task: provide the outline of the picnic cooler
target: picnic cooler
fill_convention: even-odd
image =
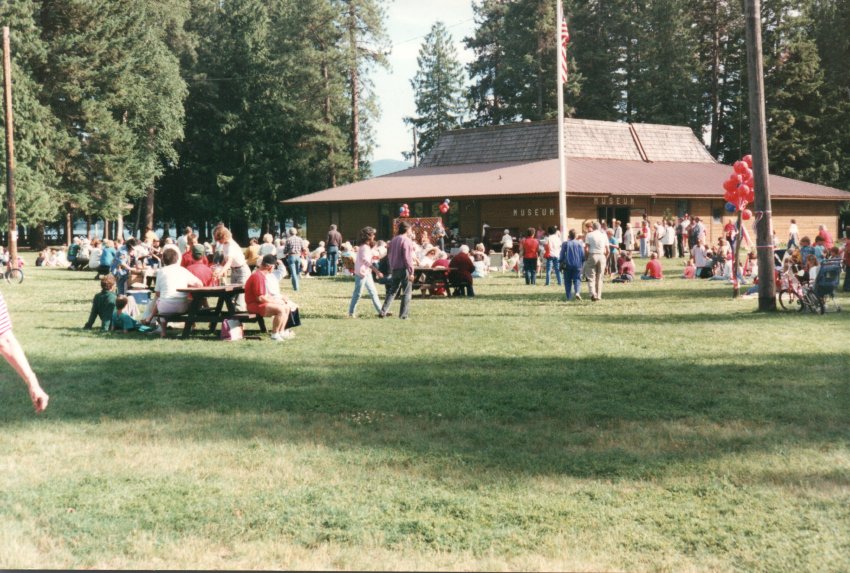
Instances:
[[[131,289],[126,291],[127,296],[132,296],[137,304],[141,305],[150,303],[150,290],[146,289]]]

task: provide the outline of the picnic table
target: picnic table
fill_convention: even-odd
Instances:
[[[191,297],[191,302],[186,315],[174,316],[165,316],[166,320],[185,322],[184,328],[180,338],[187,338],[192,331],[192,327],[198,322],[209,322],[209,332],[214,333],[218,324],[229,318],[235,318],[243,322],[257,322],[261,331],[266,331],[262,317],[246,313],[238,313],[235,306],[235,301],[238,295],[244,293],[244,284],[228,284],[215,286],[179,288],[178,292],[188,293]],[[203,306],[204,301],[212,302],[211,299],[216,299],[215,307],[210,303],[207,307]]]
[[[414,267],[414,278],[412,287],[415,289],[433,289],[442,288],[448,290],[448,276],[449,270],[445,268]]]

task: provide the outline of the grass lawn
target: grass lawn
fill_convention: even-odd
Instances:
[[[292,342],[164,339],[81,330],[97,287],[93,274],[29,267],[23,285],[2,285],[20,339],[52,402],[45,415],[34,417],[23,385],[4,364],[0,395],[0,568],[456,569],[471,570],[788,571],[850,571],[850,296],[839,296],[845,312],[822,315],[756,314],[757,300],[731,300],[731,287],[718,282],[680,280],[605,286],[603,302],[564,303],[560,287],[528,287],[515,278],[500,276],[476,282],[476,299],[413,300],[410,321],[375,319],[367,299],[360,302],[361,319],[345,320],[353,280],[308,278],[294,298],[302,304],[303,325]]]

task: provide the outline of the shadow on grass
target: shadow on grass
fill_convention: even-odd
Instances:
[[[488,469],[520,474],[565,474],[588,477],[645,477],[659,474],[672,465],[702,460],[734,452],[769,451],[791,442],[811,446],[850,439],[846,418],[850,395],[846,379],[850,361],[845,354],[826,355],[814,362],[803,353],[782,354],[779,369],[742,363],[730,356],[719,357],[708,372],[678,359],[649,359],[598,357],[580,359],[495,357],[431,362],[331,356],[314,365],[303,363],[283,345],[257,344],[256,359],[211,357],[203,344],[108,358],[41,361],[38,368],[51,396],[51,408],[37,423],[80,421],[95,424],[110,420],[161,421],[165,429],[174,416],[198,414],[197,434],[174,428],[176,438],[206,440],[252,440],[321,443],[340,450],[358,446],[392,449],[403,456],[459,461],[466,469]],[[0,410],[0,426],[32,420],[18,399],[15,406]],[[0,394],[11,405],[12,389],[7,385]],[[364,411],[374,421],[362,425]]]

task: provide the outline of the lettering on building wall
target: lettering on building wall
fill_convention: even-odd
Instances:
[[[530,208],[526,209],[522,208],[513,209],[513,217],[530,217],[551,216],[555,215],[555,208]]]
[[[636,200],[632,197],[612,197],[594,197],[594,205],[605,206],[614,206],[619,205],[623,206],[634,205]]]

